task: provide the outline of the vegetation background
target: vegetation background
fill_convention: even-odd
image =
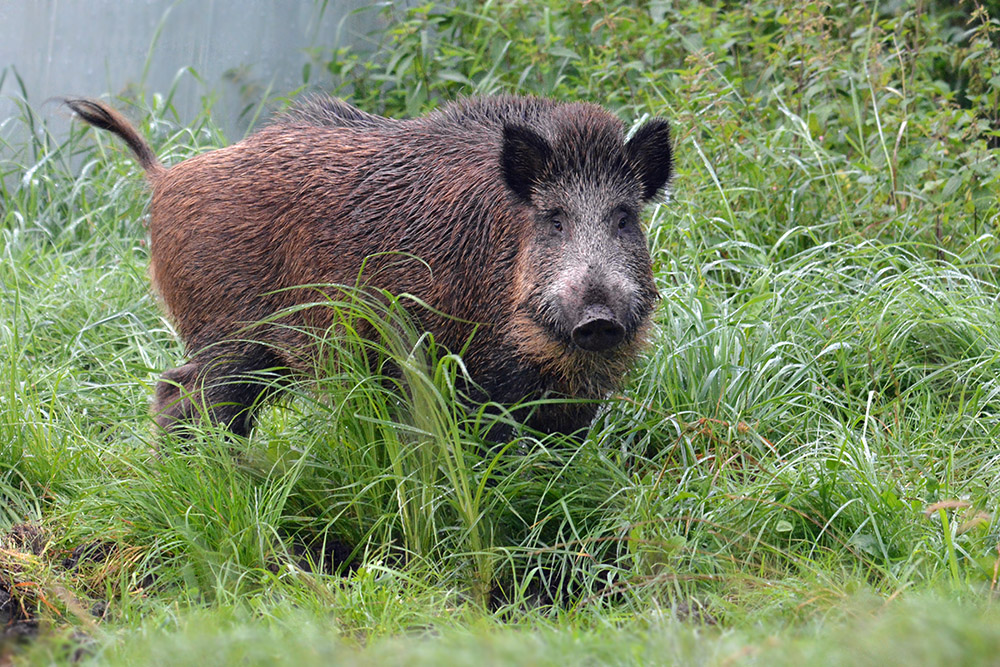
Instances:
[[[655,343],[623,394],[609,399],[583,445],[528,433],[500,448],[483,446],[484,416],[464,413],[452,398],[458,361],[409,329],[397,303],[329,302],[347,322],[366,317],[387,332],[379,353],[405,367],[402,394],[373,379],[362,342],[346,333],[328,342],[331,362],[266,417],[249,441],[234,443],[208,427],[184,450],[154,452],[147,406],[157,374],[183,356],[148,287],[144,218],[147,195],[137,166],[117,141],[79,126],[69,140],[55,140],[34,108],[21,107],[30,142],[3,146],[0,287],[0,660],[142,663],[571,663],[962,664],[994,662],[1000,650],[1000,617],[995,602],[1000,564],[1000,288],[1000,164],[1000,2],[981,0],[820,1],[458,2],[382,8],[389,28],[372,37],[378,53],[312,48],[302,87],[327,89],[376,114],[415,115],[462,95],[515,92],[600,102],[632,124],[649,115],[667,116],[675,127],[677,170],[672,196],[647,216],[661,301]],[[179,126],[168,91],[133,91],[119,100],[168,165],[221,144],[209,97],[196,123]],[[246,113],[259,122],[295,97],[259,99],[248,89]]]

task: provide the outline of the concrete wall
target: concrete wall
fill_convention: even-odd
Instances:
[[[201,108],[201,96],[216,95],[213,117],[232,142],[244,134],[248,119],[239,120],[240,112],[270,86],[273,94],[287,94],[303,84],[302,69],[308,58],[304,50],[314,46],[334,47],[340,44],[365,44],[364,37],[379,26],[379,16],[371,0],[123,0],[0,0],[0,74],[7,72],[0,89],[0,138],[13,143],[24,128],[10,117],[20,115],[14,100],[23,97],[14,72],[22,78],[28,101],[57,132],[69,121],[53,104],[40,104],[53,96],[122,94],[132,87],[150,93],[175,92],[174,102],[183,123],[193,118]]]

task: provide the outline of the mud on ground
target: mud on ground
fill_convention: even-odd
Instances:
[[[69,553],[53,548],[50,535],[35,523],[15,524],[8,532],[0,535],[0,665],[10,664],[13,657],[24,644],[37,636],[43,629],[42,612],[47,609],[52,614],[43,614],[49,618],[75,617],[77,626],[90,626],[105,614],[108,605],[102,600],[89,600],[69,591],[67,584],[74,582],[83,563],[101,564],[112,561],[117,547],[107,542],[82,545]],[[67,634],[67,655],[75,661],[86,654],[90,639],[86,632],[76,629]]]
[[[32,571],[39,568],[46,543],[46,538],[41,528],[33,524],[18,524],[0,538],[0,642],[7,643],[12,640],[32,637],[38,633],[37,611],[39,602],[35,584],[32,580]]]

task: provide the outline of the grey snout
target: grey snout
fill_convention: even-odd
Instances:
[[[588,351],[601,351],[610,349],[621,343],[625,335],[625,329],[609,307],[602,305],[592,305],[585,308],[582,316],[572,332],[573,343]]]

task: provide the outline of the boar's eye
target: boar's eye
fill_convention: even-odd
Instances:
[[[624,230],[633,221],[633,213],[627,209],[622,207],[615,210],[612,216],[614,222],[619,230]]]
[[[557,209],[549,213],[549,218],[554,230],[559,232],[563,231],[563,227],[565,214],[562,210]]]

